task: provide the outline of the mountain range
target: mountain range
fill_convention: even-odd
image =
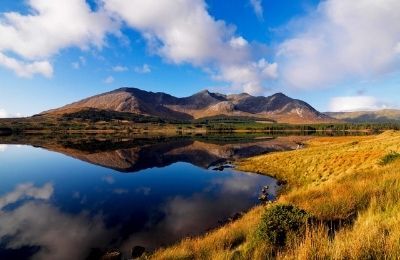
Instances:
[[[104,110],[108,111],[123,112],[156,117],[164,119],[177,120],[190,120],[222,115],[229,116],[240,116],[272,120],[283,123],[313,123],[336,122],[338,120],[319,112],[306,102],[291,98],[281,93],[277,93],[270,96],[253,96],[246,93],[228,95],[217,93],[213,93],[207,90],[202,91],[191,96],[181,98],[160,92],[155,93],[142,90],[135,88],[121,88],[113,91],[90,97],[68,105],[41,113],[42,116],[59,116],[74,113],[88,109]]]
[[[368,111],[346,112],[326,112],[325,114],[333,118],[343,121],[353,123],[377,123],[400,122],[400,110],[392,109],[382,109],[384,110],[372,111]]]

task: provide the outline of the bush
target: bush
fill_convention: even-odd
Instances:
[[[257,236],[261,239],[267,241],[273,245],[278,246],[285,246],[289,234],[298,235],[304,233],[307,221],[311,217],[308,213],[292,205],[277,204],[271,207],[267,208],[265,212],[262,217],[261,222],[258,228],[257,232]]]
[[[393,151],[390,152],[390,153],[386,155],[380,160],[379,164],[383,166],[384,165],[386,165],[400,158],[400,153]]]

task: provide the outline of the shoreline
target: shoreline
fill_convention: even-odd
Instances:
[[[378,135],[366,136],[332,137],[319,137],[311,139],[305,149],[273,153],[249,158],[238,162],[238,170],[256,172],[270,176],[279,180],[285,180],[289,183],[276,202],[254,208],[234,223],[196,238],[185,239],[176,245],[158,250],[150,258],[150,259],[206,256],[210,258],[231,258],[238,255],[244,259],[277,258],[292,258],[296,256],[304,259],[337,257],[354,259],[366,255],[381,258],[396,258],[400,256],[400,247],[392,242],[400,233],[400,222],[393,219],[400,210],[400,199],[398,192],[400,185],[398,178],[400,171],[400,160],[389,161],[388,165],[383,166],[378,162],[393,151],[400,151],[400,131],[388,131]],[[255,236],[263,212],[275,204],[279,205],[283,203],[297,206],[312,215],[320,224],[308,228],[304,237],[299,237],[289,242],[287,247],[277,248],[267,243],[257,240]],[[321,223],[345,223],[335,228],[333,238],[328,237],[329,229]],[[389,228],[387,237],[382,237],[377,228],[385,226]],[[383,246],[376,248],[376,243],[370,243],[372,237],[374,242],[385,238]],[[234,243],[241,236],[243,241],[232,248],[223,245]],[[375,201],[380,201],[389,211],[383,209]],[[371,223],[371,227],[365,229],[367,223]]]

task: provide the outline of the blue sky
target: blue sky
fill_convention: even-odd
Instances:
[[[400,17],[396,12],[400,7],[397,0],[383,0],[376,4],[366,0],[355,1],[337,0],[318,1],[314,0],[237,0],[228,2],[216,0],[151,0],[147,1],[133,0],[66,1],[60,0],[3,0],[0,4],[0,117],[35,114],[48,109],[58,107],[89,96],[122,87],[136,87],[150,91],[162,91],[178,96],[187,96],[204,89],[227,93],[247,92],[257,95],[268,95],[278,92],[306,101],[321,111],[334,110],[359,110],[398,107],[400,76]]]

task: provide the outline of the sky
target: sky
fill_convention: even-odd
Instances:
[[[400,86],[400,0],[323,0],[234,0],[230,1],[208,0],[0,0],[0,117],[29,116],[97,94],[123,87],[135,87],[152,92],[165,92],[179,97],[188,96],[205,89],[222,93],[236,93],[245,92],[255,95],[270,95],[281,91],[291,97],[306,101],[320,111],[340,111],[373,110],[388,108],[399,108]]]

